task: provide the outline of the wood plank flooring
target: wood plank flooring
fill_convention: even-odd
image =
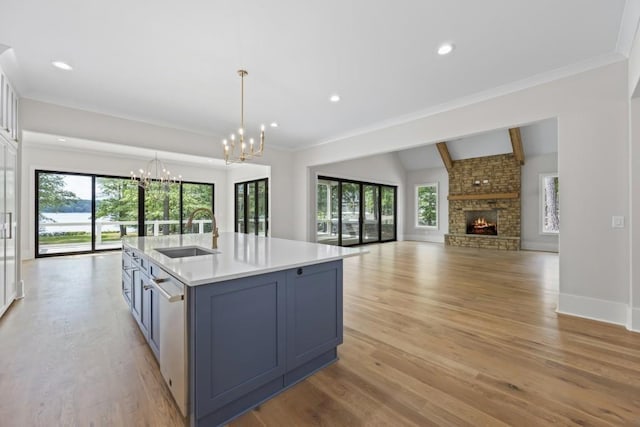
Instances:
[[[339,347],[340,361],[231,423],[235,426],[455,426],[640,425],[640,336],[617,326],[556,314],[558,256],[550,253],[509,252],[447,247],[430,243],[399,242],[368,246],[371,254],[345,260],[344,295],[344,344]],[[0,426],[180,426],[184,424],[161,377],[159,370],[120,294],[120,254],[111,254],[43,259],[24,263],[27,298],[17,302],[0,322]]]

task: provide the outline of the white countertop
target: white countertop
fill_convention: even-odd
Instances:
[[[194,286],[234,279],[336,260],[367,253],[368,250],[361,248],[349,248],[313,243],[222,231],[218,240],[217,254],[183,258],[169,258],[154,249],[192,246],[199,246],[206,249],[211,249],[211,233],[148,237],[128,237],[123,239],[123,244],[141,252],[151,261],[157,263],[169,273],[189,286]]]

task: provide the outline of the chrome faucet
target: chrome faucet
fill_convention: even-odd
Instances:
[[[189,229],[192,225],[193,219],[196,213],[201,212],[205,212],[209,213],[212,219],[212,249],[217,249],[218,246],[217,241],[219,234],[217,224],[215,216],[211,209],[207,208],[198,208],[192,212],[188,219],[186,226]]]

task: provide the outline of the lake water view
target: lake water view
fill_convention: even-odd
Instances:
[[[45,213],[41,214],[48,220],[41,220],[39,224],[41,233],[81,232],[85,232],[89,233],[91,230],[91,212],[75,212],[71,213]],[[119,227],[116,225],[102,225],[102,231],[118,231]],[[97,219],[107,222],[110,220],[107,217]]]

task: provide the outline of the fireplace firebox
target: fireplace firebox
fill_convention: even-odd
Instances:
[[[498,210],[474,210],[474,211],[465,211],[466,221],[466,234],[485,235],[498,235]]]

